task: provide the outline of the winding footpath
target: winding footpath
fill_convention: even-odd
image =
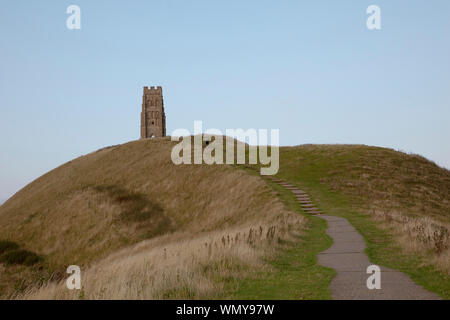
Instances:
[[[318,209],[314,206],[307,193],[299,189],[293,185],[284,181],[272,178],[268,178],[272,181],[293,192],[297,199],[303,211],[309,214],[317,215],[321,218],[326,220],[328,224],[327,234],[333,239],[333,245],[328,249],[320,253],[318,259],[319,264],[336,270],[336,275],[330,285],[331,294],[333,299],[344,300],[401,300],[405,299],[418,300],[436,300],[441,298],[437,295],[427,290],[416,284],[404,273],[380,266],[380,289],[369,289],[367,285],[367,280],[373,273],[367,273],[367,267],[373,265],[369,259],[365,252],[365,241],[357,231],[345,218],[325,215]]]

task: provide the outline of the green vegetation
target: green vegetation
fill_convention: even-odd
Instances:
[[[22,265],[31,266],[37,263],[42,261],[42,258],[36,254],[28,250],[20,249],[20,247],[17,243],[10,241],[2,240],[0,243],[0,263],[5,263],[9,265]]]
[[[20,264],[28,266],[34,265],[42,260],[43,259],[34,253],[27,250],[24,250],[20,249],[22,250],[17,250],[9,251],[3,254],[0,258],[0,262],[4,262],[11,265],[14,264]]]
[[[10,241],[1,240],[0,243],[0,255],[1,255],[6,252],[12,250],[14,250],[20,247],[19,246],[17,243]]]
[[[164,210],[160,205],[147,198],[144,194],[135,192],[129,191],[116,185],[109,185],[107,186],[94,186],[93,188],[100,193],[106,193],[107,197],[115,204],[119,206],[121,211],[118,218],[119,221],[125,223],[138,223],[137,230],[144,231],[142,238],[151,238],[174,230],[171,219],[165,215]]]
[[[448,236],[450,175],[449,171],[441,168],[421,157],[413,155],[408,155],[388,149],[363,146],[327,145],[305,145],[307,146],[280,148],[280,170],[277,176],[307,191],[320,209],[327,214],[345,217],[363,235],[367,245],[366,252],[373,263],[395,269],[406,273],[417,283],[447,299],[450,298],[450,283],[448,255]],[[430,234],[426,235],[427,229]]]
[[[329,285],[335,274],[335,270],[317,265],[317,255],[331,246],[333,240],[325,234],[327,223],[322,219],[303,213],[293,194],[285,188],[267,180],[289,210],[296,211],[308,219],[307,227],[301,236],[296,236],[290,241],[284,241],[275,255],[265,261],[272,267],[267,271],[261,271],[239,280],[231,281],[227,287],[229,296],[236,299],[327,299],[331,299]]]

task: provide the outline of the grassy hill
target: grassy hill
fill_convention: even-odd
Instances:
[[[420,156],[396,151],[391,149],[358,145],[305,145],[280,148],[280,169],[277,177],[285,179],[302,188],[310,194],[318,207],[328,214],[342,216],[348,219],[364,237],[368,246],[367,251],[372,262],[394,268],[410,275],[414,281],[446,298],[450,298],[450,171]]]
[[[325,234],[326,225],[322,220],[303,214],[292,195],[241,166],[173,165],[169,153],[174,144],[167,139],[151,139],[106,148],[71,161],[41,177],[20,191],[0,207],[0,270],[5,276],[0,279],[0,297],[51,298],[255,298],[321,299],[329,298],[328,285],[334,273],[317,265],[316,254],[330,245],[331,241]],[[291,182],[308,192],[318,208],[329,214],[346,217],[365,238],[372,262],[406,272],[416,282],[446,298],[450,298],[450,172],[423,158],[388,149],[356,145],[306,145],[280,148],[280,170],[277,176]],[[83,291],[74,293],[64,287],[65,269],[71,263],[82,267]]]
[[[174,143],[167,139],[154,139],[130,142],[119,146],[109,147],[73,160],[44,175],[21,190],[0,207],[0,260],[3,274],[0,283],[2,298],[25,294],[29,297],[54,298],[72,298],[79,294],[65,289],[64,284],[50,281],[63,279],[68,265],[79,265],[83,271],[84,298],[116,298],[211,297],[223,294],[221,282],[215,278],[237,276],[250,267],[255,268],[263,264],[259,258],[277,248],[277,241],[300,231],[304,224],[304,218],[287,210],[263,180],[230,166],[186,165],[175,166],[171,161],[170,153]],[[36,290],[43,283],[47,287]]]

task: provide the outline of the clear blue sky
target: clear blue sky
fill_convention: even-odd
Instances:
[[[279,128],[281,145],[294,145],[306,143],[357,143],[388,147],[421,154],[443,166],[450,168],[450,1],[379,0],[279,1],[212,1],[107,1],[3,1],[0,6],[0,199],[6,198],[42,174],[71,159],[102,147],[138,139],[142,89],[146,85],[162,85],[164,90],[168,135],[176,128],[193,129],[193,120],[203,120],[205,128]],[[371,3],[381,7],[382,31],[369,31],[366,27],[366,9]],[[81,7],[81,30],[68,30],[66,9],[71,3]]]

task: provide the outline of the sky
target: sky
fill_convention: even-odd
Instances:
[[[139,139],[142,86],[163,86],[168,135],[177,128],[185,128],[193,132],[193,120],[202,120],[204,128],[280,129],[280,145],[297,145],[307,143],[344,143],[374,145],[420,154],[450,169],[450,1],[354,0],[277,1],[257,0],[125,1],[77,0],[29,1],[1,1],[0,8],[0,201],[7,198],[44,173],[74,158],[107,146]],[[81,30],[71,30],[66,27],[67,7],[73,4],[81,8]],[[369,30],[366,25],[368,5],[378,5],[381,11],[381,30]]]

